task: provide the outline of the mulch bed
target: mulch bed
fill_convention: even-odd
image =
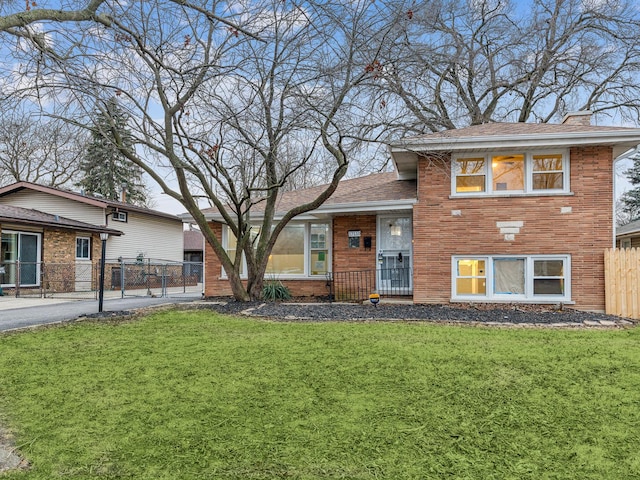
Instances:
[[[304,299],[283,302],[238,302],[228,298],[214,298],[200,303],[198,308],[206,308],[220,313],[253,315],[278,320],[313,320],[317,321],[326,320],[409,320],[479,324],[515,324],[550,325],[565,324],[578,326],[585,325],[591,326],[595,323],[605,326],[632,326],[637,323],[632,320],[600,313],[579,311],[574,309],[551,306],[520,304],[466,304],[444,305],[425,305],[382,303],[375,307],[371,304],[335,303],[313,301],[304,303]]]

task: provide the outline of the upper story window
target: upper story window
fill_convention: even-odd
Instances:
[[[568,156],[566,152],[553,151],[555,152],[541,152],[502,154],[489,154],[482,156],[455,156],[452,161],[452,195],[491,195],[514,194],[565,193],[569,191]]]
[[[117,211],[119,212],[114,212],[112,215],[113,220],[123,222],[128,222],[128,216],[127,212]]]

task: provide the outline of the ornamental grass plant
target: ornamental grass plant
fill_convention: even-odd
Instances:
[[[205,311],[165,311],[138,320],[115,322],[86,322],[0,336],[0,421],[14,433],[19,450],[32,465],[29,470],[5,474],[8,479],[427,479],[640,479],[640,330],[573,330],[474,328],[411,322],[280,322],[224,316]]]

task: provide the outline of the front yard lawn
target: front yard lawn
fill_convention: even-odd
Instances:
[[[228,317],[208,312],[166,311],[135,321],[116,323],[84,323],[0,336],[0,422],[13,429],[20,452],[32,463],[31,470],[6,474],[9,479],[89,479],[93,478],[176,479],[624,479],[640,478],[640,329],[596,331],[478,328],[412,323],[283,323]]]

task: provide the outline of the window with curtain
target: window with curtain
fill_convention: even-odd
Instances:
[[[551,301],[570,301],[570,255],[539,255],[512,257],[501,255],[494,256],[470,257],[452,257],[453,277],[452,297],[461,299],[472,298],[520,300],[534,300],[547,299]]]

